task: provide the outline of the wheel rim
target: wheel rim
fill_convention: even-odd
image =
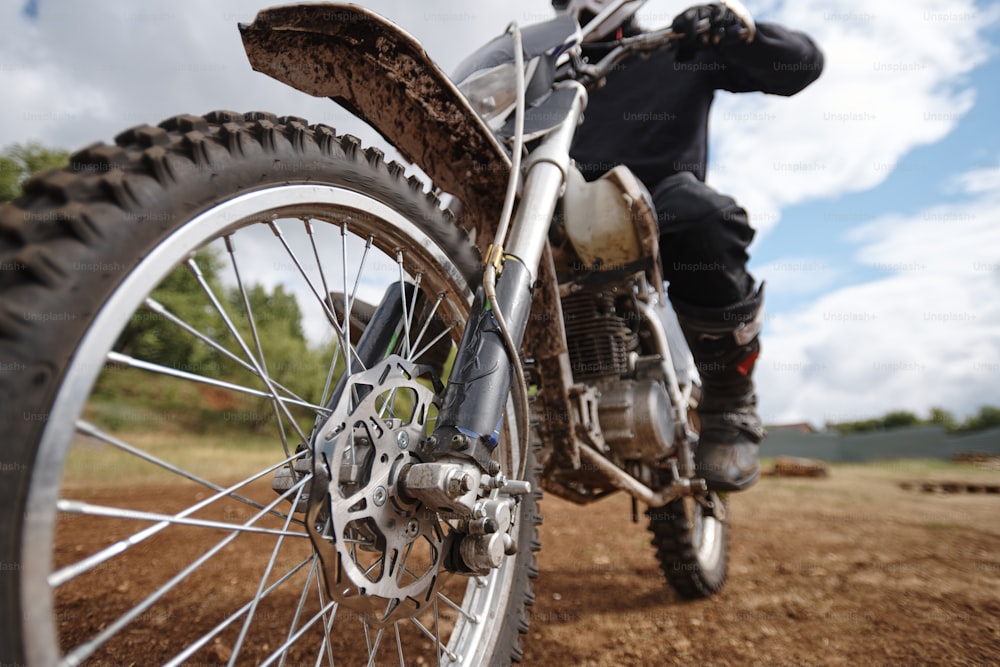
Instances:
[[[702,568],[707,571],[715,570],[724,554],[725,549],[723,541],[724,524],[715,517],[707,513],[701,504],[691,499],[685,499],[685,503],[689,505],[688,511],[693,514],[692,541],[695,547],[698,561]]]
[[[271,233],[278,250],[299,272],[303,293],[313,292],[312,307],[324,308],[322,295],[334,290],[333,272],[323,273],[329,259],[318,250],[323,234],[340,234],[338,285],[352,300],[360,297],[361,286],[377,294],[377,287],[363,282],[366,246],[382,253],[386,281],[396,260],[399,277],[416,278],[427,294],[445,294],[440,303],[456,321],[465,317],[471,295],[458,269],[423,231],[393,209],[363,194],[330,186],[285,185],[242,195],[204,212],[172,234],[136,266],[95,318],[67,371],[40,442],[29,491],[22,542],[22,604],[27,658],[31,664],[75,664],[122,642],[131,646],[136,625],[161,640],[168,628],[184,621],[171,601],[187,582],[225,576],[238,581],[230,589],[251,592],[226,616],[198,622],[209,630],[184,641],[189,648],[168,654],[178,663],[206,650],[229,664],[251,660],[278,664],[306,653],[317,662],[350,664],[399,659],[400,665],[422,653],[440,664],[476,664],[493,651],[514,574],[513,558],[488,576],[457,583],[435,596],[427,615],[374,628],[358,615],[338,614],[338,606],[321,590],[318,560],[295,513],[283,510],[300,502],[310,476],[304,474],[283,495],[253,496],[250,491],[280,468],[294,466],[296,441],[307,442],[312,425],[303,415],[322,416],[336,361],[330,363],[322,398],[304,397],[275,381],[268,369],[251,313],[246,317],[251,333],[240,346],[251,369],[269,379],[256,387],[275,411],[276,453],[267,464],[236,476],[238,483],[216,482],[202,470],[171,462],[158,442],[130,442],[81,418],[92,387],[106,365],[98,359],[130,364],[133,370],[193,383],[192,373],[168,373],[125,354],[108,352],[131,315],[140,310],[164,313],[144,298],[193,251],[211,242],[223,245],[245,305],[249,303],[246,266],[240,259],[241,242],[253,247],[261,230]],[[201,490],[194,503],[177,497],[180,508],[127,508],[73,497],[73,484],[63,485],[65,463],[83,440],[154,467]],[[91,636],[67,644],[65,657],[58,654],[59,638],[81,613],[60,595],[84,583],[114,583],[127,608],[112,611]],[[206,536],[212,547],[183,566],[171,563],[166,581],[142,582],[116,569],[116,562],[156,564],[156,552],[143,551],[143,560],[126,560],[172,532]],[[87,543],[67,560],[63,542],[64,526],[79,518],[91,529],[102,521],[114,525],[111,542],[96,551]],[[210,562],[237,542],[251,543],[250,552],[260,556],[264,573],[249,589],[243,583],[240,557],[232,570],[208,568]],[[335,654],[334,637],[354,633],[360,651],[350,657]],[[501,463],[506,470],[516,470],[518,447],[509,446]],[[260,620],[275,630],[273,643],[260,645]],[[282,617],[258,599],[287,600]],[[235,515],[215,517],[221,501],[240,508]],[[215,384],[214,390],[246,395],[249,388]],[[345,349],[350,338],[348,318],[341,322],[339,337]],[[239,332],[240,328],[220,315],[222,331]],[[205,302],[212,302],[212,287],[203,282]],[[351,251],[362,255],[352,276]],[[349,248],[347,234],[362,239]],[[316,261],[312,271],[304,267],[306,258]],[[89,587],[82,603],[97,596]],[[203,330],[208,342],[217,339]]]

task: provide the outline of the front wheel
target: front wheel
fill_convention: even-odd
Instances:
[[[503,664],[519,659],[535,568],[537,497],[522,497],[514,525],[519,551],[483,577],[448,576],[440,553],[455,519],[398,503],[392,481],[436,419],[438,399],[467,318],[479,266],[477,251],[420,182],[355,140],[294,118],[217,111],[204,117],[184,116],[124,132],[115,146],[95,145],[73,156],[71,168],[32,180],[23,197],[0,211],[0,369],[0,409],[7,425],[0,496],[0,561],[17,565],[0,576],[0,662],[35,665],[76,664]],[[306,524],[316,439],[336,406],[337,388],[360,386],[351,378],[364,378],[369,394],[348,396],[353,421],[337,443],[334,488],[365,489],[365,507],[342,507],[362,518],[324,517],[336,534]],[[316,539],[334,542],[344,565],[369,582],[346,596],[318,554]],[[511,423],[495,461],[509,477],[534,465]],[[396,303],[371,324],[372,304]],[[404,369],[393,378],[372,368]],[[424,595],[417,605],[399,598]]]

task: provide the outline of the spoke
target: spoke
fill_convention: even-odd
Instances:
[[[310,569],[297,606],[293,617],[286,640],[292,636],[300,618],[306,602],[312,581],[318,570],[319,560],[315,555],[312,559],[312,565]],[[278,667],[283,667],[287,656],[287,651],[282,657]]]
[[[329,619],[324,627],[324,638],[318,651],[315,663],[315,667],[319,667],[322,662],[324,653],[326,654],[327,660],[327,664],[333,667],[335,664],[332,649],[329,639],[335,615],[331,614]]]
[[[379,565],[383,563],[385,558],[384,554],[378,558],[367,570],[365,570],[363,574],[366,576],[376,569]]]
[[[333,306],[330,295],[330,291],[323,268],[323,264],[321,260],[315,239],[313,226],[310,218],[302,218],[305,230],[309,238],[310,243],[319,273],[327,306],[333,311]]]
[[[257,354],[260,372],[259,377],[269,386],[279,386],[277,382],[270,378],[263,349],[247,292],[244,286],[235,254],[232,235],[227,235],[224,239],[230,258],[238,288],[240,293]],[[271,402],[283,449],[286,455],[290,457],[291,453],[281,416],[282,411],[276,399],[272,399]],[[297,479],[297,474],[292,465],[288,467],[293,479]],[[289,420],[295,422],[289,414]]]
[[[383,398],[379,397],[381,401],[381,406],[378,406],[378,401],[376,401],[376,409],[379,416],[384,419],[389,419],[394,418],[395,413],[393,407],[397,391],[395,386],[389,393],[388,397]]]
[[[347,262],[346,241],[348,221],[344,220],[341,226],[341,262],[344,308],[344,321],[342,325],[344,332],[345,339],[350,345],[350,318],[354,300],[353,295],[349,294],[347,283]],[[345,372],[348,377],[352,374],[351,354],[345,355],[346,365]]]
[[[59,499],[57,503],[57,509],[63,513],[126,519],[142,521],[164,522],[172,524],[226,530],[235,530],[246,533],[255,533],[304,538],[309,538],[308,533],[293,532],[282,530],[240,526],[226,522],[180,517],[172,515],[99,505],[75,500]]]
[[[445,292],[441,292],[438,296],[430,312],[424,322],[413,344],[413,348],[418,348],[427,330],[437,311],[445,296]],[[420,354],[410,359],[410,361],[414,361]],[[437,337],[435,339],[431,344],[437,341]]]
[[[435,640],[440,648],[442,645],[440,637],[440,626],[439,607],[438,600],[435,598],[433,602],[434,628]],[[441,653],[439,649],[438,654],[438,664],[440,667],[441,661]]]
[[[354,302],[361,281],[361,277],[370,251],[373,246],[375,235],[369,235],[366,241],[366,244],[355,277],[355,282],[351,291],[351,301]]]
[[[420,285],[422,281],[422,273],[418,272],[414,279],[414,287],[409,307],[407,318],[409,325],[407,328],[407,338],[408,340],[407,347],[410,353],[415,348],[415,344],[408,341],[414,325],[413,320],[416,315],[416,302],[417,298],[420,293]]]
[[[458,662],[459,656],[442,644],[438,638],[417,619],[412,617],[408,620],[413,624],[426,636],[433,642],[437,644],[439,656],[443,652],[452,662]]]
[[[332,601],[327,604],[315,615],[308,621],[287,641],[268,657],[268,659],[261,663],[260,667],[266,667],[272,664],[282,655],[287,652],[287,649],[292,645],[310,628],[321,618],[325,617],[326,613],[331,609],[336,607],[336,602]]]
[[[290,258],[295,265],[308,286],[320,304],[328,320],[333,327],[342,345],[351,350],[349,339],[346,339],[344,332],[337,320],[332,308],[328,304],[328,299],[324,299],[319,293],[313,281],[307,273],[298,257],[291,248],[280,229],[274,222],[270,222],[269,225],[272,231],[279,239]],[[363,362],[358,358],[357,360],[362,369],[365,369]],[[358,357],[355,351],[354,356]]]
[[[374,641],[374,645],[371,652],[369,656],[368,667],[372,667],[376,664],[375,659],[384,631],[385,627],[380,627],[377,633]]]
[[[251,608],[248,612],[239,636],[233,648],[229,662],[229,667],[234,665],[256,613],[257,607],[264,588],[277,560],[278,555],[284,543],[285,534],[294,535],[293,533],[287,533],[292,516],[290,512],[283,528],[285,532],[278,539],[272,551],[271,557],[263,574]],[[304,485],[299,488],[291,506],[296,507],[300,500],[304,489]],[[302,535],[308,537],[307,533]]]
[[[457,325],[453,323],[453,324],[439,334],[431,341],[410,358],[411,361],[415,361],[418,359],[436,344],[441,339],[449,333]]]
[[[163,305],[151,298],[146,298],[144,305],[155,313],[164,317],[194,336],[199,340],[259,377],[258,373],[253,366],[217,342],[208,337],[171,312]],[[272,380],[275,386],[284,391],[288,396],[297,400],[304,404],[309,403],[286,387],[276,381]],[[318,406],[313,406],[317,411],[324,411]]]
[[[107,353],[107,361],[115,365],[131,367],[190,381],[197,382],[255,396],[271,399],[276,399],[283,405],[297,405],[326,414],[330,411],[308,402],[279,396],[274,394],[184,371],[142,360],[120,353],[112,351]],[[309,441],[305,437],[303,441]]]
[[[403,254],[402,250],[397,250],[396,255],[397,263],[399,271],[399,280],[401,299],[401,303],[403,310],[403,322],[404,326],[403,339],[404,346],[402,356],[409,359],[410,347],[410,322],[407,310],[406,295],[405,291],[406,286],[403,262]]]
[[[414,542],[410,542],[407,546],[399,567],[396,577],[396,581],[397,585],[401,585],[402,578],[406,571],[406,567],[413,548]]]
[[[329,396],[332,385],[337,362],[340,356],[341,348],[339,343],[335,350],[329,367],[322,394],[321,404],[328,405]]]
[[[277,392],[270,378],[258,362],[252,353],[202,273],[193,257],[186,262],[189,268],[207,296],[247,358],[257,370],[259,376],[269,391],[268,396],[274,400],[278,400]],[[283,412],[300,438],[302,442],[309,442],[308,438],[303,432],[285,403],[279,401]]]
[[[338,607],[331,612],[324,628],[324,637],[320,649],[317,654],[316,667],[318,667],[322,659],[323,652],[326,652],[329,666],[333,667],[334,663],[334,658],[332,650],[332,646],[329,641],[330,634],[334,621]],[[316,578],[317,590],[319,603],[321,607],[326,607],[326,602],[323,584],[320,578]]]
[[[181,664],[216,636],[223,631],[250,609],[251,605],[255,604],[257,600],[251,600],[212,629],[166,663],[163,667],[175,667]],[[301,570],[306,564],[313,563],[313,569],[318,559],[315,555],[311,555],[294,567],[259,595],[262,600]]]
[[[399,630],[399,623],[397,622],[393,624],[397,648],[397,652],[399,660],[399,667],[406,667],[406,664],[403,652],[402,643]]]
[[[103,431],[96,426],[83,420],[77,420],[76,425],[77,430],[84,434],[99,440],[148,462],[203,486],[222,493],[214,496],[196,506],[200,508],[225,495],[244,504],[260,509],[265,507],[258,502],[240,494],[230,492],[219,485],[209,481],[128,444]],[[275,469],[304,456],[304,452],[291,455],[284,461],[252,476],[230,488],[235,489],[244,486]],[[285,513],[276,511],[271,513],[278,518],[285,518]],[[296,520],[299,525],[304,525],[304,521]]]
[[[476,615],[470,614],[456,603],[442,593],[438,592],[437,595],[438,598],[460,614],[464,616],[468,621],[474,624],[479,624],[479,617]]]
[[[108,625],[92,639],[78,646],[64,658],[64,665],[79,665],[125,627],[145,612],[160,599],[175,588],[196,570],[240,536],[240,530],[234,530],[231,534],[223,539],[138,604],[134,606],[113,622]],[[268,513],[270,509],[285,501],[296,491],[298,486],[311,479],[311,474],[281,495],[266,508],[242,525],[249,526]]]
[[[307,218],[303,218],[303,223],[310,240],[310,242],[319,272],[327,307],[331,312],[334,310],[333,306],[331,293],[329,288],[316,242],[312,222]],[[328,393],[332,384],[332,379],[336,364],[337,359],[339,358],[340,346],[338,346],[330,366],[322,394],[321,403],[325,405],[327,402]]]
[[[120,541],[72,565],[50,574],[47,581],[51,587],[57,587],[96,567],[167,528],[171,522],[162,521]],[[225,497],[243,500],[265,511],[263,506],[234,494],[234,491],[245,486],[283,466],[299,456],[295,456],[286,461],[282,461],[225,489],[192,476],[184,475],[219,492],[175,515],[177,517],[185,517]],[[132,450],[129,446],[95,429],[92,434],[113,445]],[[284,513],[271,510],[267,512],[284,519]],[[174,467],[164,464],[169,470]],[[147,459],[156,461],[152,456]]]
[[[317,289],[313,281],[308,275],[298,257],[288,243],[279,227],[273,222],[269,222],[268,225],[272,231],[278,238],[285,250],[323,309],[324,313],[343,344],[344,333],[337,320],[332,308],[329,303],[329,299],[322,296]]]
[[[369,626],[366,620],[362,619],[363,628],[366,645],[366,649],[371,656],[372,645]]]

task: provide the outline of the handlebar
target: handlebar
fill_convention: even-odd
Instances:
[[[668,28],[661,29],[605,43],[610,49],[606,55],[594,64],[584,62],[579,53],[571,55],[570,61],[563,65],[557,75],[557,80],[575,79],[589,89],[600,87],[613,67],[632,55],[638,53],[648,53],[671,47],[672,43],[685,35]]]
[[[600,87],[613,67],[629,56],[635,53],[653,52],[670,47],[674,41],[686,37],[684,33],[675,33],[671,27],[661,29],[605,43],[611,50],[598,62],[594,64],[585,63],[579,53],[573,54],[570,60],[557,74],[557,80],[575,79],[589,89]],[[753,17],[741,0],[717,0],[735,15],[743,26],[742,39],[748,43],[753,41],[756,35],[756,25]],[[595,24],[618,8],[618,4],[609,7],[590,23]]]

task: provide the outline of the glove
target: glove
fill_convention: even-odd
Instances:
[[[685,35],[678,42],[677,61],[689,61],[697,50],[715,46],[732,44],[743,39],[746,27],[738,17],[724,5],[715,3],[690,7],[673,19],[671,27],[674,32]]]

